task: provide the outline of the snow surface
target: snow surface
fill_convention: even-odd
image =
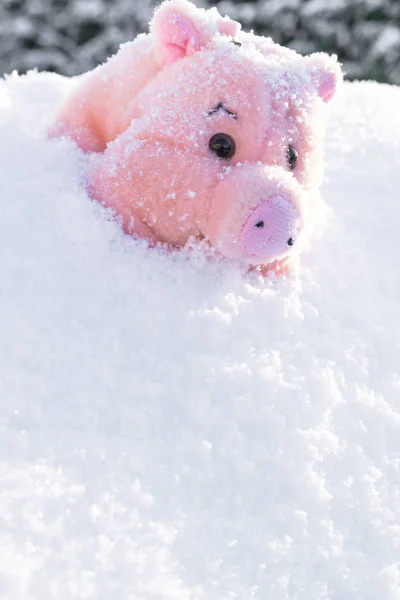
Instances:
[[[277,280],[246,276],[233,267],[205,260],[200,253],[167,255],[126,237],[97,204],[89,200],[81,184],[85,158],[67,141],[45,142],[45,127],[71,82],[54,75],[32,74],[25,78],[11,77],[0,87],[1,220],[0,225],[0,596],[2,600],[285,600],[398,600],[400,593],[400,274],[399,262],[400,180],[400,89],[371,83],[347,84],[334,105],[326,148],[327,169],[323,192],[329,206],[326,222],[294,276]]]

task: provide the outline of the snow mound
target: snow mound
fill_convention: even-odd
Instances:
[[[397,600],[400,596],[400,276],[399,262],[400,180],[400,89],[371,83],[347,84],[334,105],[326,147],[326,174],[323,192],[329,206],[326,223],[293,278],[267,281],[203,259],[200,253],[167,255],[127,238],[83,189],[84,156],[67,141],[46,142],[45,129],[70,82],[52,74],[8,78],[0,87],[1,220],[0,227],[0,595],[3,600],[229,600]]]

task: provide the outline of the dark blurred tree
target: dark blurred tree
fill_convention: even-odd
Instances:
[[[253,29],[258,33],[269,36],[279,43],[290,46],[304,54],[320,50],[338,54],[349,79],[370,78],[385,82],[400,84],[400,0],[243,0],[239,2],[232,0],[222,0],[215,2],[221,12],[239,20],[245,29]],[[70,75],[89,70],[116,51],[120,43],[132,39],[141,31],[146,31],[156,0],[37,0],[0,0],[0,72],[9,72],[15,69],[22,72],[35,67]],[[205,7],[213,4],[208,0],[196,0],[197,5]]]

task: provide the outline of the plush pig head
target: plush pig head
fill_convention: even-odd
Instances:
[[[121,128],[121,113],[126,120],[126,108],[108,103],[104,107],[104,122],[119,122],[115,136],[105,140],[106,148],[102,154],[94,155],[89,183],[90,194],[120,215],[127,232],[175,245],[184,245],[189,238],[206,239],[224,256],[248,265],[264,265],[283,260],[300,251],[312,227],[314,209],[321,177],[323,124],[326,103],[332,98],[341,80],[341,72],[336,60],[323,54],[315,54],[305,58],[264,38],[241,32],[239,24],[220,17],[215,9],[208,11],[199,10],[185,0],[172,0],[164,3],[157,11],[151,24],[150,47],[157,68],[152,69],[153,76],[138,91],[130,102],[129,127]]]

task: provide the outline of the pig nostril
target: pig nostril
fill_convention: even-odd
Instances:
[[[252,211],[243,225],[240,235],[240,248],[247,260],[253,264],[257,260],[264,264],[270,263],[292,254],[299,243],[298,237],[302,229],[301,216],[297,208],[291,198],[282,195],[271,195],[259,203]]]

